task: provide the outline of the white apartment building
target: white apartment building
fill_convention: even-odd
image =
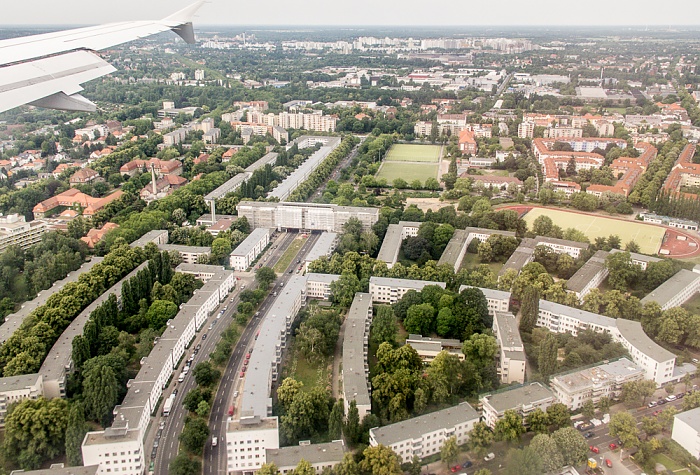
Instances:
[[[650,338],[646,334],[643,330],[640,322],[622,319],[616,319],[617,334],[613,333],[613,339],[620,342],[627,350],[635,363],[644,369],[646,374],[644,379],[649,379],[654,381],[660,386],[673,379],[673,375],[675,363],[675,355],[669,351],[657,344]]]
[[[22,375],[0,378],[0,427],[4,427],[8,406],[13,403],[19,402],[28,399],[37,399],[43,395],[43,391],[42,378],[40,374],[30,374],[26,375]]]
[[[403,240],[409,237],[416,237],[422,222],[417,222],[402,221],[397,224],[390,224],[387,229],[383,242],[378,254],[377,259],[386,263],[388,268],[391,268],[397,261],[399,253]]]
[[[304,267],[307,272],[310,264],[314,261],[322,257],[330,257],[337,246],[339,239],[338,234],[333,232],[323,232],[307,255],[304,260]]]
[[[653,301],[658,303],[663,310],[682,305],[700,291],[700,265],[696,265],[692,271],[683,269],[667,280],[641,300],[642,304]]]
[[[254,417],[238,420],[228,419],[226,426],[227,473],[230,475],[235,474],[252,473],[259,469],[267,460],[266,451],[272,449],[279,449],[279,430],[277,417],[264,417],[254,416]]]
[[[462,352],[462,342],[455,339],[443,339],[427,337],[420,335],[410,334],[406,340],[405,344],[411,346],[419,355],[424,364],[430,364],[442,351],[446,351],[452,355],[457,356],[460,360],[464,360],[465,356]]]
[[[587,243],[583,243],[567,240],[547,237],[537,236],[536,241],[538,246],[540,245],[545,246],[560,254],[565,253],[576,259],[580,256],[581,251],[589,248],[591,246]]]
[[[473,239],[477,239],[481,242],[485,242],[491,235],[496,234],[512,237],[516,237],[514,232],[487,229],[483,228],[468,227],[463,230],[457,229],[442,254],[438,264],[447,264],[454,268],[455,272],[459,270],[469,245]]]
[[[493,289],[474,287],[466,285],[462,285],[459,289],[460,294],[464,290],[470,288],[475,288],[481,291],[484,295],[487,301],[489,314],[493,317],[498,312],[509,312],[511,293],[509,292]]]
[[[539,305],[539,312],[536,324],[537,326],[546,328],[555,333],[570,333],[574,336],[577,336],[579,330],[588,329],[601,333],[607,333],[614,334],[618,331],[615,319],[605,316],[544,300],[540,300]]]
[[[393,304],[399,300],[410,290],[414,290],[420,292],[425,286],[432,285],[436,285],[444,289],[447,285],[443,282],[436,282],[406,279],[401,279],[371,276],[370,279],[369,292],[374,302]]]
[[[262,227],[266,228],[306,230],[311,231],[315,230],[339,233],[343,231],[343,225],[351,218],[356,218],[363,224],[363,230],[370,230],[373,224],[377,223],[379,216],[378,208],[348,207],[327,204],[284,202],[263,202],[243,201],[237,205],[238,215],[246,217],[252,228]]]
[[[551,127],[544,130],[544,138],[582,138],[582,129],[578,128],[570,127]]]
[[[596,404],[604,397],[614,399],[620,396],[622,389],[622,385],[628,382],[643,380],[645,376],[645,372],[642,368],[626,358],[621,358],[615,361],[570,373],[553,376],[550,382],[550,386],[559,401],[573,411],[579,409],[589,400]]]
[[[274,463],[280,474],[286,475],[294,471],[300,460],[304,460],[310,463],[317,475],[321,475],[325,469],[329,469],[342,462],[345,452],[345,447],[342,440],[338,440],[327,443],[313,444],[303,444],[275,449],[269,449],[265,452],[268,463]]]
[[[593,288],[598,288],[607,277],[609,272],[606,266],[606,259],[609,253],[600,249],[567,281],[566,285],[568,290],[575,293],[580,302]]]
[[[190,246],[170,244],[163,244],[158,246],[161,251],[177,252],[182,261],[183,262],[189,264],[198,264],[200,257],[209,256],[211,253],[211,247],[199,246]]]
[[[700,460],[700,408],[696,408],[675,415],[672,432],[672,439],[678,443],[694,457]]]
[[[533,138],[534,136],[535,123],[532,122],[525,121],[518,125],[518,137],[522,139],[523,138]]]
[[[638,253],[630,252],[630,257],[633,264],[640,266],[641,270],[646,270],[649,264],[649,263],[653,263],[662,261],[663,259]],[[618,249],[613,249],[609,252],[613,253],[624,252]]]
[[[244,241],[239,244],[229,257],[230,265],[234,270],[243,271],[249,268],[254,261],[267,246],[270,241],[271,230],[267,228],[256,228],[248,235]]]
[[[399,456],[402,463],[410,463],[415,455],[420,459],[439,453],[444,442],[449,438],[455,436],[458,445],[465,444],[469,439],[468,434],[479,420],[479,413],[466,401],[456,406],[423,415],[385,426],[370,429],[370,446],[376,446],[380,444],[389,447]]]
[[[414,135],[417,137],[426,137],[431,135],[433,126],[432,122],[422,121],[418,121],[414,126]]]
[[[5,216],[0,216],[0,253],[5,251],[10,246],[15,245],[20,246],[23,250],[41,241],[41,236],[48,231],[48,226],[44,221],[38,220],[26,222],[25,217],[17,214],[12,214]]]
[[[373,314],[372,302],[370,294],[357,292],[347,316],[343,341],[342,370],[342,379],[345,415],[347,414],[351,402],[355,400],[361,421],[371,411],[370,385],[368,380],[369,374],[369,368],[367,359],[369,332]]]
[[[508,388],[499,392],[485,395],[479,398],[482,404],[482,417],[485,423],[493,429],[497,420],[503,417],[506,411],[513,410],[519,414],[525,419],[529,413],[538,408],[544,411],[551,405],[556,402],[556,397],[550,389],[538,382],[536,382],[514,388]]]
[[[337,281],[341,275],[329,274],[307,273],[306,276],[306,294],[307,298],[319,299],[324,300],[329,300],[331,294],[330,283]]]
[[[497,363],[497,371],[502,384],[520,383],[524,383],[525,378],[526,358],[524,347],[520,336],[517,322],[515,316],[509,312],[501,312],[499,311],[494,314],[492,329],[499,345],[499,355]]]

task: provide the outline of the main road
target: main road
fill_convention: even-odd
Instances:
[[[257,316],[253,318],[244,331],[235,347],[222,379],[215,397],[210,416],[209,426],[211,435],[209,442],[205,444],[203,462],[204,468],[203,475],[212,475],[225,474],[227,470],[227,458],[225,438],[229,407],[233,405],[235,410],[234,417],[238,415],[239,407],[238,400],[234,399],[234,392],[240,393],[243,385],[243,379],[239,378],[242,363],[246,353],[253,346],[254,338],[267,311],[276,297],[271,293],[264,301],[260,307]],[[303,259],[312,248],[318,239],[319,234],[311,234],[289,265],[274,283],[276,288],[285,285],[298,269],[299,265],[298,261]],[[265,264],[271,267],[278,261],[284,251],[278,248],[268,259],[271,263]],[[214,435],[220,441],[216,446],[212,446],[211,439]]]

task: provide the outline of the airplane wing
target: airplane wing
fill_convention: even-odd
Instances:
[[[176,33],[188,43],[195,43],[195,38],[191,18],[206,0],[199,1],[161,20],[123,22],[4,40],[0,41],[0,112],[26,104],[53,109],[88,112],[96,110],[96,106],[78,93],[82,90],[81,84],[117,70],[94,52],[170,30]]]

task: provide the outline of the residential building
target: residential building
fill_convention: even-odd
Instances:
[[[672,439],[684,448],[694,457],[700,460],[700,407],[674,415],[674,419],[672,433]]]
[[[467,242],[469,234],[467,230],[456,229],[452,237],[445,248],[437,265],[448,264],[457,272],[461,266],[463,260],[467,249]],[[388,236],[389,229],[387,229],[387,234]],[[396,225],[388,225],[390,227]]]
[[[440,352],[446,351],[462,360],[465,358],[462,352],[462,342],[455,339],[443,339],[427,337],[423,337],[422,335],[410,334],[406,340],[405,344],[410,346],[416,350],[422,361],[426,364],[431,363]]]
[[[234,251],[229,255],[230,265],[233,269],[242,271],[248,269],[251,265],[268,245],[270,241],[271,230],[267,228],[256,228],[247,236],[245,240],[238,245]]]
[[[583,138],[583,131],[581,128],[569,127],[550,127],[544,130],[544,138]]]
[[[383,242],[378,254],[377,259],[386,263],[389,269],[397,262],[399,253],[403,240],[409,237],[414,237],[418,235],[418,231],[422,223],[418,222],[401,221],[397,224],[390,224],[387,229]]]
[[[567,281],[566,285],[568,290],[575,293],[580,302],[593,288],[598,288],[607,277],[609,273],[606,263],[606,259],[609,253],[600,249]]]
[[[538,246],[542,245],[547,247],[559,254],[565,253],[576,259],[581,255],[581,251],[588,249],[591,246],[587,243],[584,243],[573,241],[548,237],[536,236],[536,245]]]
[[[554,375],[550,382],[550,387],[554,392],[559,402],[567,406],[570,410],[574,411],[582,407],[588,400],[596,404],[604,397],[613,400],[620,397],[623,384],[644,379],[646,373],[642,368],[625,357],[618,360],[563,374]]]
[[[423,459],[429,456],[440,453],[441,447],[448,438],[455,437],[458,445],[463,445],[468,441],[470,432],[479,420],[479,413],[465,401],[459,405],[384,426],[370,429],[370,446],[383,445],[390,448],[399,456],[401,463],[410,463],[414,456]]]
[[[361,207],[349,207],[327,204],[288,202],[263,202],[243,201],[237,205],[238,215],[246,217],[251,227],[259,227],[274,228],[279,230],[286,229],[293,229],[311,231],[315,230],[339,233],[343,231],[343,225],[351,218],[358,218],[363,226],[363,230],[370,230],[372,225],[377,222],[379,215],[379,208]]]
[[[318,239],[310,251],[309,251],[304,260],[304,269],[308,272],[310,264],[321,257],[330,257],[337,246],[339,239],[338,234],[333,232],[322,232]]]
[[[35,400],[44,395],[43,394],[42,378],[40,374],[30,374],[26,375],[19,375],[0,378],[0,427],[4,427],[8,406],[14,403],[29,399]]]
[[[132,176],[136,175],[138,173],[149,173],[153,169],[158,177],[165,175],[182,175],[182,162],[178,160],[163,160],[156,158],[152,158],[148,160],[137,159],[127,163],[120,168],[120,173]]]
[[[518,137],[522,139],[523,138],[533,138],[534,136],[535,123],[528,121],[524,121],[518,125]]]
[[[95,245],[103,239],[106,234],[110,231],[119,227],[116,223],[107,222],[99,229],[92,228],[88,231],[87,235],[81,238],[81,241],[85,242],[90,249],[94,249]]]
[[[346,319],[343,341],[342,364],[342,383],[345,414],[347,415],[351,401],[355,401],[361,421],[371,410],[370,386],[369,381],[368,349],[369,331],[373,314],[372,300],[369,293],[356,293]]]
[[[226,432],[227,474],[256,472],[267,460],[267,451],[273,451],[279,448],[279,425],[277,416],[266,417],[256,416],[237,420],[229,417],[226,423]]]
[[[544,300],[540,300],[539,308],[539,312],[536,324],[537,326],[546,328],[555,333],[570,333],[574,336],[577,336],[579,330],[592,330],[601,333],[615,334],[616,330],[616,326],[615,319],[583,310]]]
[[[340,275],[330,274],[306,273],[306,294],[307,298],[311,298],[325,300],[329,300],[331,294],[330,287],[331,283],[337,281],[340,277]]]
[[[663,189],[669,193],[681,197],[685,197],[694,199],[695,195],[690,193],[683,192],[683,187],[695,187],[700,186],[700,164],[693,162],[697,145],[689,142],[685,147],[677,159],[670,173],[663,184]]]
[[[399,300],[410,290],[414,290],[420,292],[425,286],[432,285],[436,285],[444,289],[447,285],[443,282],[438,282],[404,279],[389,278],[372,276],[370,279],[369,291],[372,297],[372,301],[382,303],[394,304]]]
[[[36,218],[44,218],[58,208],[77,208],[82,209],[82,214],[87,217],[90,217],[110,203],[122,197],[123,193],[121,190],[117,190],[106,196],[101,198],[95,198],[81,192],[74,188],[71,188],[53,197],[39,203],[33,208],[33,212]]]
[[[632,263],[639,266],[641,270],[645,271],[650,263],[660,262],[662,259],[655,257],[637,253],[630,252],[630,257]],[[624,252],[618,249],[613,249],[609,252],[613,253]]]
[[[152,230],[143,235],[142,237],[134,241],[129,245],[132,247],[145,247],[149,243],[153,243],[157,246],[163,245],[169,243],[169,234],[167,230]]]
[[[432,122],[422,121],[417,121],[414,127],[414,135],[417,137],[429,137],[432,132],[433,126]]]
[[[267,463],[273,463],[277,468],[280,474],[284,475],[291,474],[302,459],[310,463],[317,475],[321,475],[324,470],[330,469],[342,461],[346,450],[342,440],[337,440],[328,443],[310,444],[301,444],[294,446],[266,450],[266,457]]]
[[[5,251],[10,246],[18,246],[23,249],[25,249],[41,241],[42,235],[49,231],[48,226],[44,221],[38,220],[27,222],[23,215],[15,214],[11,214],[6,216],[0,216],[0,253]]]
[[[497,371],[502,384],[524,383],[526,366],[526,357],[523,343],[520,336],[517,322],[515,317],[511,312],[499,312],[494,313],[492,329],[499,345],[499,355],[497,361]]]
[[[476,155],[478,151],[478,148],[474,133],[469,130],[465,129],[460,132],[459,137],[459,149],[463,154]]]
[[[507,190],[509,186],[515,187],[516,190],[520,190],[524,183],[516,177],[489,175],[476,175],[462,174],[461,177],[467,177],[473,180],[474,185],[478,186],[482,186],[487,189],[491,189],[503,191]]]
[[[482,405],[482,417],[484,421],[489,427],[493,429],[497,420],[503,417],[506,411],[513,410],[525,419],[527,415],[539,408],[544,412],[551,405],[556,402],[556,398],[554,394],[550,389],[538,382],[534,382],[529,384],[492,393],[485,394],[479,398]]]
[[[680,306],[689,300],[700,291],[700,265],[696,265],[692,271],[682,269],[655,289],[641,300],[642,305],[651,302],[656,302],[661,306],[662,310]]]
[[[694,231],[698,231],[698,223],[692,221],[676,218],[666,216],[662,216],[656,215],[652,213],[644,213],[642,216],[644,222],[663,225],[667,226],[681,229]]]
[[[535,239],[528,238],[524,238],[500,270],[498,275],[500,279],[509,269],[513,269],[519,274],[523,267],[534,260],[534,252],[537,242]]]
[[[99,179],[100,175],[96,171],[89,168],[85,168],[75,172],[69,179],[70,185],[73,186],[90,183]]]
[[[86,466],[76,466],[64,467],[63,462],[58,464],[53,464],[47,469],[29,470],[31,471],[18,470],[10,472],[10,475],[98,475],[100,468],[98,465]]]
[[[459,289],[460,293],[466,289],[471,288],[475,288],[481,291],[484,295],[487,301],[489,314],[493,316],[498,312],[509,312],[511,294],[510,292],[493,289],[474,287],[466,285],[462,285]]]
[[[629,353],[635,363],[642,367],[646,373],[645,378],[655,381],[657,385],[661,385],[673,379],[675,362],[675,355],[659,345],[646,335],[640,322],[622,319],[616,319],[617,334],[614,334],[613,340],[620,342]]]

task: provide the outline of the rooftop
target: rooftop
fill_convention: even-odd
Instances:
[[[692,284],[700,278],[700,274],[684,269],[682,269],[659,286],[641,300],[642,305],[653,301],[658,303],[662,307],[674,298],[675,298],[680,289],[684,289]]]
[[[519,273],[523,267],[533,260],[534,248],[528,246],[522,244],[516,249],[503,266],[499,272],[498,276],[502,276],[507,270],[512,269],[516,270]]]
[[[309,274],[306,274],[307,282],[320,282],[328,284],[334,282],[340,278],[340,275],[334,274],[307,273]]]
[[[643,377],[646,371],[625,357],[618,360],[565,374],[556,375],[552,377],[552,385],[560,385],[567,388],[571,391],[577,391],[592,387],[602,383],[611,382],[624,381],[631,375],[639,375]]]
[[[469,236],[469,231],[457,229],[448,243],[440,258],[438,265],[447,264],[454,268],[459,266],[462,262],[457,262]]]
[[[399,288],[413,289],[418,291],[422,290],[425,286],[432,285],[436,285],[446,289],[446,283],[442,282],[425,281],[421,280],[403,279],[373,276],[370,279],[370,285],[385,286]]]
[[[390,224],[387,229],[386,233],[377,257],[377,260],[393,264],[396,262],[402,241],[402,227],[398,224]]]
[[[515,316],[509,312],[495,312],[494,317],[494,326],[498,328],[497,337],[501,348],[511,351],[524,351],[524,347],[522,341]]]
[[[501,392],[483,395],[479,398],[483,403],[491,406],[497,413],[501,414],[508,410],[518,408],[525,405],[530,405],[545,401],[549,399],[554,399],[554,395],[550,389],[538,382],[533,383],[513,388],[509,388]]]
[[[342,461],[345,451],[343,441],[339,440],[334,442],[285,447],[277,449],[267,449],[266,454],[267,462],[275,464],[279,468],[296,467],[302,458],[312,464],[338,462]]]
[[[406,440],[420,438],[424,434],[447,428],[451,428],[458,424],[479,419],[479,414],[472,406],[465,402],[456,406],[423,415],[385,426],[371,429],[374,439],[385,446]]]
[[[235,250],[231,252],[230,256],[245,256],[249,254],[254,248],[259,243],[264,239],[266,235],[269,237],[271,230],[267,228],[256,228],[237,246]]]
[[[33,374],[19,375],[0,378],[0,394],[14,391],[23,390],[31,386],[35,386],[41,377],[41,375],[35,373]]]
[[[675,419],[680,420],[688,425],[697,431],[700,431],[700,408],[696,408],[691,410],[679,413],[675,415]]]
[[[541,299],[539,303],[539,307],[541,311],[543,310],[551,313],[555,315],[562,315],[579,320],[582,323],[594,325],[600,327],[613,328],[616,326],[615,319],[605,316],[583,310],[567,306],[553,302]]]
[[[372,301],[370,294],[357,292],[347,315],[344,332],[342,361],[343,367],[343,388],[346,401],[355,400],[358,405],[371,405],[366,367],[367,366],[365,339],[368,332],[367,324],[371,317]]]
[[[329,255],[332,251],[335,243],[338,237],[337,233],[329,232],[323,232],[308,253],[305,259],[306,262],[312,262],[321,257]]]
[[[617,327],[620,335],[636,349],[659,363],[668,361],[675,358],[674,354],[654,342],[644,331],[640,322],[618,318],[617,321]]]
[[[510,300],[511,296],[510,292],[493,289],[476,287],[471,286],[467,285],[461,285],[459,289],[460,294],[464,290],[470,288],[475,288],[481,291],[487,299],[500,300]]]
[[[595,275],[606,269],[605,262],[606,258],[609,254],[607,251],[599,250],[567,281],[566,285],[568,289],[574,292],[581,292],[591,281]]]
[[[99,473],[100,465],[95,465],[84,467],[85,466],[63,467],[57,467],[52,465],[50,469],[43,469],[27,471],[21,470],[12,471],[10,475],[96,475]]]

